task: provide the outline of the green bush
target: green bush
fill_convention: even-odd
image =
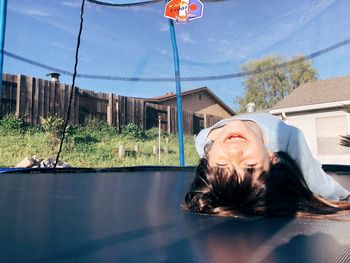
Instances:
[[[128,124],[122,127],[121,133],[123,136],[139,140],[145,140],[146,138],[146,136],[144,132],[138,125],[131,123]]]
[[[67,124],[65,138],[69,139],[72,138],[78,134],[81,129],[81,127],[79,125],[75,124],[69,124],[68,126]]]
[[[75,136],[73,140],[75,145],[80,144],[93,144],[99,142],[99,140],[95,137],[88,134],[84,134],[86,135],[81,135]]]
[[[41,122],[41,126],[43,130],[47,135],[50,142],[54,145],[58,144],[62,136],[64,125],[64,120],[61,118],[57,116],[50,116],[46,118],[40,117]]]
[[[154,127],[154,128],[149,129],[145,131],[145,134],[148,140],[150,140],[157,139],[159,136],[159,128]],[[162,130],[161,131],[161,138],[165,138],[169,137],[169,134],[166,132]]]
[[[24,123],[22,119],[17,117],[13,114],[8,114],[10,115],[6,115],[3,119],[0,120],[0,127],[3,131],[10,132],[21,132],[24,125]]]
[[[84,129],[90,133],[90,134],[94,134],[99,137],[102,136],[114,136],[116,135],[116,131],[115,128],[106,123],[107,122],[102,121],[91,115],[89,115],[85,118],[84,122],[84,126],[83,124]]]

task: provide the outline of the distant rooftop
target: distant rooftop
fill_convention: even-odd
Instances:
[[[297,88],[281,101],[275,105],[272,109],[279,109],[318,104],[334,102],[345,101],[350,100],[350,75],[345,77],[340,77],[331,79],[314,81],[306,83],[301,85]]]
[[[183,91],[181,94],[182,97],[196,93],[206,92],[208,94],[215,100],[216,100],[218,104],[222,107],[228,112],[232,115],[233,115],[237,114],[227,105],[210,90],[210,89],[206,87],[202,87],[200,88],[192,89],[187,91]],[[151,102],[161,102],[173,99],[177,98],[176,97],[176,93],[172,92],[167,92],[167,93],[161,96],[155,97],[148,99],[147,100]]]

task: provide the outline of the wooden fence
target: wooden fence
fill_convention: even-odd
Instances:
[[[77,124],[84,124],[85,119],[90,116],[106,122],[115,127],[119,132],[124,125],[131,123],[136,124],[144,130],[154,127],[158,127],[159,115],[161,119],[161,128],[169,133],[177,133],[176,109],[175,107],[160,105],[148,102],[146,99],[133,98],[117,95],[110,93],[97,93],[92,91],[80,89],[76,87],[72,99],[70,115],[70,122]],[[8,114],[13,114],[24,119],[28,124],[35,125],[40,124],[40,117],[58,116],[64,119],[68,111],[69,97],[71,86],[63,83],[34,78],[29,76],[19,75],[3,74],[2,93],[0,104],[0,119]],[[200,129],[213,125],[222,118],[215,116],[183,111],[183,128],[185,134],[197,134]]]

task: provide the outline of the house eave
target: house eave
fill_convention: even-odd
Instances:
[[[333,108],[342,107],[346,105],[350,105],[350,100],[344,100],[346,101],[341,101],[325,103],[316,104],[300,106],[275,109],[270,110],[270,114],[280,114],[284,112],[285,113],[298,112],[309,111],[313,110],[324,109]]]

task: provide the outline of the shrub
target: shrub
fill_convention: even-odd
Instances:
[[[93,144],[99,142],[99,140],[95,138],[95,137],[88,134],[83,135],[75,136],[73,140],[75,145],[82,144]]]
[[[91,115],[89,115],[85,118],[83,127],[90,133],[97,135],[115,136],[116,135],[116,131],[115,128],[106,123],[107,122],[102,121]]]
[[[145,140],[146,138],[146,136],[144,132],[138,125],[131,123],[128,124],[122,127],[121,133],[123,136],[139,140]]]
[[[10,115],[6,115],[1,121],[0,119],[0,128],[5,131],[8,132],[21,132],[24,125],[24,121],[13,114],[8,114]]]
[[[149,129],[145,131],[145,136],[146,134],[147,139],[151,140],[156,139],[159,137],[159,128],[154,127],[154,128]],[[166,138],[169,137],[169,134],[166,132],[162,130],[161,131],[161,136],[162,138]]]
[[[49,139],[54,145],[58,144],[61,138],[64,126],[64,120],[61,118],[57,116],[50,116],[46,118],[40,117],[41,121],[41,126],[44,131],[47,135]]]

